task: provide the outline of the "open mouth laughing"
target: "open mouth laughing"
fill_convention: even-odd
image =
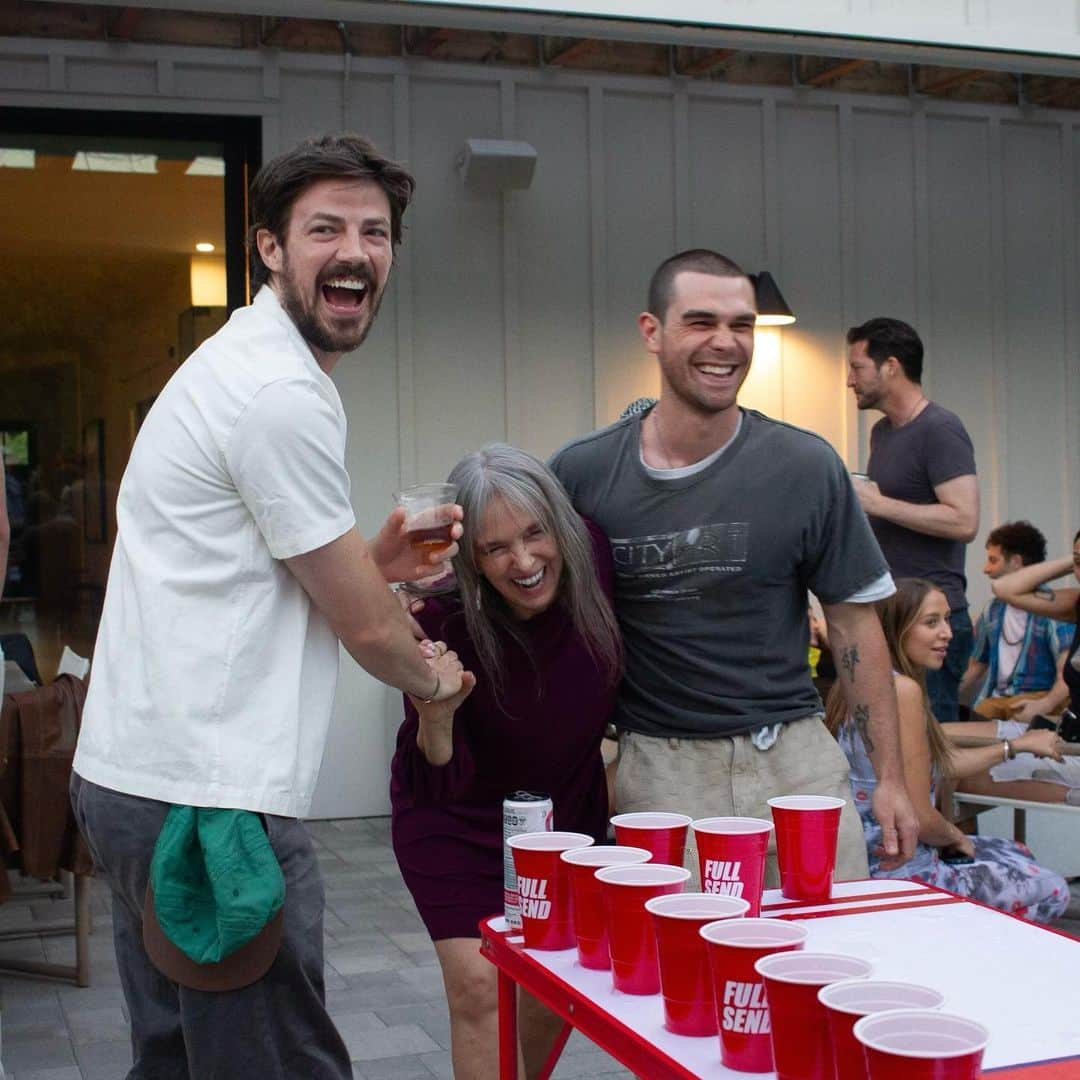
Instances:
[[[541,583],[546,573],[546,567],[541,567],[537,572],[528,578],[520,579],[513,579],[514,584],[520,588],[527,590],[531,590],[537,588]]]
[[[363,306],[364,302],[370,291],[370,283],[363,277],[353,275],[332,277],[321,284],[321,294],[328,307],[334,312],[342,314],[356,314]]]

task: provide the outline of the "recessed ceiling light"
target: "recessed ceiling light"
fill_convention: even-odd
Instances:
[[[203,253],[212,253],[215,249],[215,244],[208,242],[198,242],[195,246],[197,251]]]
[[[222,157],[206,156],[196,156],[184,173],[189,176],[206,176],[223,177],[225,173],[225,162]]]
[[[0,152],[0,167],[27,169],[33,169],[35,165],[35,150],[3,148]]]
[[[74,157],[71,167],[73,171],[80,171],[157,174],[157,155],[85,151],[78,151]]]

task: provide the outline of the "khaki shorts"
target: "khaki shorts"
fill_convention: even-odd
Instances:
[[[817,716],[784,725],[776,742],[766,751],[757,750],[748,734],[710,739],[653,737],[631,732],[620,733],[620,754],[615,783],[616,812],[663,811],[684,813],[695,819],[712,816],[743,816],[771,820],[768,798],[788,794],[821,794],[845,799],[838,842],[836,880],[866,879],[870,874],[862,825],[852,799],[847,758]],[[766,870],[766,887],[779,887],[774,836],[770,841]],[[697,854],[691,829],[688,839],[686,865],[692,872],[696,889],[698,876]]]

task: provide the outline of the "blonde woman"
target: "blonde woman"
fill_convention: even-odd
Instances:
[[[899,579],[896,593],[877,605],[893,664],[898,704],[905,781],[919,820],[918,846],[912,861],[892,871],[881,870],[879,861],[880,829],[871,813],[871,797],[876,782],[867,751],[865,726],[847,715],[839,694],[830,695],[827,722],[850,761],[852,793],[864,827],[872,876],[918,880],[1041,923],[1059,918],[1069,903],[1069,889],[1061,876],[1036,864],[1028,848],[1008,839],[965,835],[934,806],[934,784],[942,778],[958,778],[980,772],[1020,750],[1060,761],[1062,742],[1054,731],[1029,731],[1013,741],[968,749],[950,748],[939,725],[930,712],[925,682],[926,671],[938,669],[944,663],[951,635],[948,600],[932,583],[917,579]]]

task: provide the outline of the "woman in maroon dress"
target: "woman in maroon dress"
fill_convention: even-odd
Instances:
[[[585,832],[602,841],[606,834],[608,805],[600,746],[620,670],[619,634],[610,603],[612,563],[606,538],[576,514],[557,479],[541,461],[518,449],[497,443],[465,457],[450,473],[464,511],[464,533],[454,565],[460,589],[453,597],[428,600],[418,618],[429,638],[445,641],[475,678],[467,677],[458,697],[430,705],[407,699],[391,775],[393,845],[401,870],[436,947],[449,1003],[453,1069],[457,1080],[498,1075],[496,970],[479,952],[479,920],[502,910],[502,799],[514,790],[545,791],[553,798],[555,829]],[[532,1073],[550,1033],[539,1009],[525,1004],[519,1029],[528,1073]]]

